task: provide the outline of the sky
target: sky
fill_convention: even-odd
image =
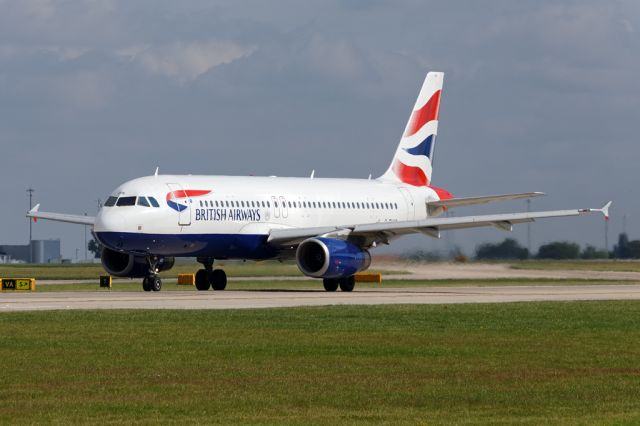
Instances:
[[[613,199],[609,232],[610,246],[624,228],[632,238],[640,238],[640,198],[637,191],[640,109],[640,1],[423,1],[347,0],[199,1],[0,0],[0,193],[4,202],[0,214],[0,245],[28,241],[27,188],[35,188],[34,199],[46,211],[96,214],[97,202],[126,180],[154,173],[197,174],[307,176],[315,168],[317,177],[365,178],[382,174],[388,167],[426,72],[445,71],[432,183],[460,197],[534,191],[548,194],[531,202],[532,210],[598,207]],[[548,241],[567,240],[604,247],[605,224],[599,216],[538,221],[531,226],[533,248]],[[521,225],[510,234],[494,229],[458,231],[440,241],[417,235],[398,241],[387,251],[444,250],[456,244],[470,255],[478,243],[512,237],[527,245],[526,226]],[[40,221],[33,226],[34,239],[61,238],[64,258],[84,257],[82,226]],[[525,211],[523,200],[487,206],[455,209],[456,215]]]

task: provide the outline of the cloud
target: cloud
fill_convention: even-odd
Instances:
[[[217,66],[229,63],[249,55],[256,49],[252,46],[244,46],[231,42],[213,40],[205,42],[177,42],[161,46],[137,45],[116,49],[115,54],[121,57],[137,63],[150,73],[161,75],[174,79],[183,84],[193,80]]]

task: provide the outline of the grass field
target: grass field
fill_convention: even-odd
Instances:
[[[382,285],[371,283],[357,283],[355,288],[391,288],[424,287],[489,286],[525,286],[580,285],[605,285],[638,284],[634,281],[617,281],[593,279],[561,279],[517,278],[515,279],[461,279],[439,280],[383,280]],[[227,285],[227,290],[246,290],[269,289],[278,290],[297,289],[308,289],[319,290],[323,288],[321,280],[261,280],[235,281],[231,279]],[[122,281],[114,281],[111,289],[100,288],[97,281],[93,283],[37,284],[36,291],[41,292],[93,291],[100,292],[116,291],[121,292],[142,292],[141,280]],[[177,285],[176,281],[163,281],[162,291],[196,291],[194,286]]]
[[[0,277],[6,278],[11,277],[33,277],[37,279],[96,279],[101,275],[107,274],[100,264],[45,264],[39,265],[16,264],[14,265],[0,265]],[[216,262],[216,268],[223,265],[229,276],[294,276],[302,274],[294,263],[283,263],[272,261],[262,262]],[[182,273],[194,273],[203,266],[195,262],[178,263],[170,270],[160,274],[164,277],[175,277]]]
[[[68,280],[97,279],[101,275],[107,274],[100,264],[40,264],[36,265],[18,264],[10,265],[0,265],[0,277],[4,278],[23,277],[35,278],[41,280],[61,279]],[[293,262],[283,263],[275,261],[265,261],[259,262],[219,261],[213,266],[224,268],[229,277],[286,276],[302,276],[297,266]],[[172,269],[160,274],[163,278],[175,278],[178,274],[189,273],[194,273],[203,266],[195,262],[177,263]],[[403,271],[396,270],[383,272],[403,275]]]
[[[338,307],[225,311],[77,311],[0,314],[0,357],[3,361],[0,377],[0,424],[63,423],[139,424],[144,423],[357,424],[520,423],[601,424],[640,423],[640,304],[633,302],[586,302],[582,303],[533,303],[478,305]]]
[[[623,261],[607,260],[601,261],[595,260],[593,261],[577,260],[557,261],[547,260],[534,260],[528,261],[514,262],[510,263],[513,269],[555,270],[604,271],[633,272],[640,272],[640,261]]]

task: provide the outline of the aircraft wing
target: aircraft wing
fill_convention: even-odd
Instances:
[[[485,204],[495,202],[537,197],[545,194],[541,192],[530,192],[526,193],[510,194],[500,195],[482,196],[476,197],[456,198],[427,202],[427,206],[432,209],[441,207],[448,208],[453,208],[463,206]]]
[[[95,217],[82,215],[76,215],[56,213],[46,212],[40,212],[39,210],[40,204],[38,204],[28,212],[26,216],[31,218],[38,219],[43,219],[63,222],[86,225],[94,225]]]
[[[411,221],[387,222],[337,227],[323,227],[280,229],[272,229],[267,240],[270,244],[281,245],[296,245],[308,238],[322,236],[331,238],[348,239],[358,243],[362,246],[369,246],[374,243],[386,244],[389,240],[399,236],[414,233],[421,233],[436,238],[440,238],[440,231],[477,227],[494,226],[500,229],[510,231],[514,224],[532,222],[538,219],[546,218],[576,216],[600,211],[607,219],[611,201],[599,209],[581,209],[516,213],[459,217],[429,218],[423,220]]]

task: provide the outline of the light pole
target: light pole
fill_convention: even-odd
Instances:
[[[29,223],[29,263],[33,263],[32,244],[32,219],[28,217]],[[32,208],[32,196],[35,191],[33,188],[29,187],[26,191],[29,195],[29,210],[33,209]]]
[[[531,254],[531,222],[527,222],[527,246],[530,256]],[[527,207],[528,214],[531,210],[531,199],[527,199],[526,201]]]
[[[87,225],[84,225],[84,258],[85,262],[88,260],[87,255],[87,244],[88,246],[87,239]],[[87,216],[87,214],[85,211],[84,216]]]

